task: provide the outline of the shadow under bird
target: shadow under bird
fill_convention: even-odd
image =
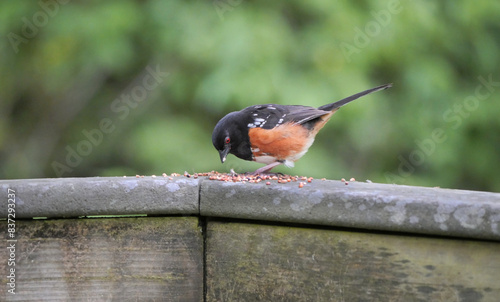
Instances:
[[[305,154],[314,141],[315,136],[332,116],[340,107],[365,95],[392,87],[392,84],[385,84],[353,95],[333,103],[321,106],[317,108],[299,105],[280,105],[276,104],[254,105],[238,111],[229,113],[218,122],[213,131],[212,138],[213,145],[218,150],[222,164],[224,163],[228,154],[230,153],[244,160],[253,161],[266,164],[267,165],[258,169],[252,174],[262,174],[269,173],[271,169],[278,165],[283,164],[289,167],[293,167],[295,162]]]

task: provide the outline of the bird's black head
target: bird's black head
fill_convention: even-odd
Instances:
[[[223,117],[217,124],[214,129],[212,136],[212,140],[214,147],[218,150],[222,164],[226,159],[227,155],[230,153],[244,160],[252,160],[252,153],[250,147],[250,142],[249,140],[247,122],[241,118],[239,111],[230,113]]]

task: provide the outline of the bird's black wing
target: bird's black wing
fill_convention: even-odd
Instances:
[[[252,128],[259,127],[265,129],[271,129],[282,124],[291,122],[294,123],[307,125],[306,123],[319,117],[329,113],[331,111],[326,111],[311,107],[298,105],[288,105],[266,104],[264,105],[259,105],[251,106],[243,110],[246,116],[250,116],[247,127]]]

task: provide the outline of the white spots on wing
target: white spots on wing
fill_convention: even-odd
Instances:
[[[310,118],[308,117],[305,118],[295,122],[294,124],[302,124]]]
[[[277,125],[279,125],[283,123],[284,122],[284,118],[285,118],[287,114],[285,112],[285,115],[284,113],[278,121]]]
[[[268,115],[267,116],[264,121],[261,125],[261,127],[263,127],[269,119],[271,115],[270,114]]]
[[[260,149],[258,148],[251,148],[251,152],[253,153],[260,152]]]
[[[264,125],[266,121],[265,119],[261,118],[254,118],[254,120],[253,125],[257,127],[260,127]]]
[[[256,105],[252,107],[257,110],[263,108],[264,110],[257,111],[257,112],[252,113],[253,122],[248,124],[248,128],[262,127],[271,120],[273,123],[273,127],[279,126],[285,122],[286,113],[282,115],[280,119],[279,119],[276,123],[274,119],[279,111],[277,112],[270,112],[270,111],[279,109],[273,105],[269,105],[265,106],[261,105]],[[269,113],[265,117],[261,117],[267,112],[265,110],[269,110],[271,110],[266,113]]]
[[[254,122],[250,124],[252,124],[255,127],[263,127],[266,123],[270,115],[269,115],[265,118],[254,118]]]

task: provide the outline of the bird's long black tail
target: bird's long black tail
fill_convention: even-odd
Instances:
[[[370,89],[364,91],[345,98],[336,102],[319,107],[318,109],[327,111],[331,111],[336,109],[340,107],[365,95],[378,91],[386,89],[392,87],[392,83],[387,84],[383,85]]]

